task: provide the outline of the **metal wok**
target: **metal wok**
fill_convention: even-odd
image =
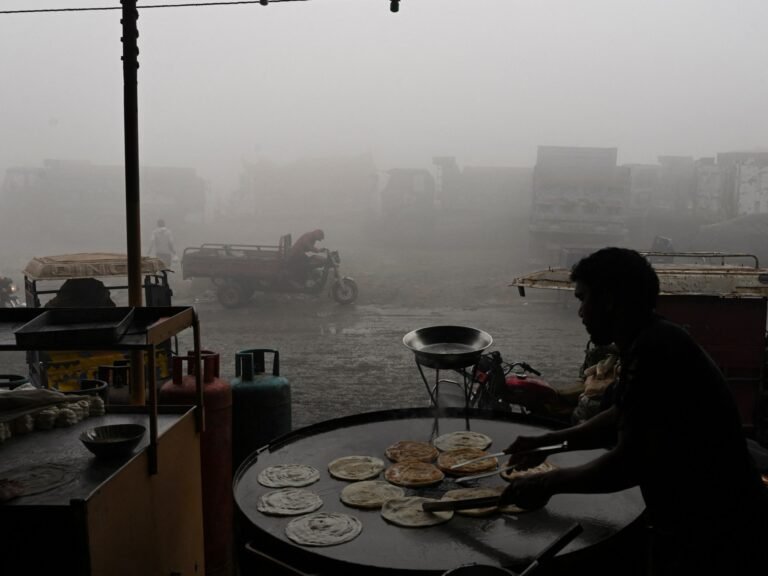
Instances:
[[[421,365],[440,370],[464,368],[476,364],[482,354],[493,342],[492,337],[484,331],[469,327],[444,325],[426,327],[411,331],[403,337],[403,344],[414,352],[417,362]]]

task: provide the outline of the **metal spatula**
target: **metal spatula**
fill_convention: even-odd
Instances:
[[[559,444],[544,446],[524,451],[518,452],[517,455],[526,455],[538,453],[555,453],[569,450],[568,449],[568,442],[566,441]],[[450,467],[451,470],[459,468],[485,459],[494,458],[510,454],[507,450],[504,451],[490,454],[462,462],[454,465]]]

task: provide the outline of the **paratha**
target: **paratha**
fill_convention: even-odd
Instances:
[[[448,491],[443,495],[442,500],[460,500],[485,497],[499,496],[501,492],[498,488],[484,487],[473,487],[471,488],[463,488]],[[476,517],[486,516],[498,511],[498,506],[490,506],[490,507],[456,510],[457,514]]]
[[[385,450],[385,454],[388,459],[394,462],[413,460],[424,462],[433,462],[438,456],[439,452],[437,448],[431,444],[426,442],[412,441],[405,440],[394,443]]]
[[[497,458],[489,458],[471,463],[454,469],[450,469],[454,465],[487,455],[486,451],[474,448],[461,448],[440,453],[437,462],[438,468],[447,474],[456,475],[464,475],[477,474],[494,470],[498,467],[498,462]]]
[[[369,456],[348,456],[336,459],[329,463],[328,468],[330,475],[336,479],[345,480],[356,481],[372,479],[377,477],[385,467],[384,461],[378,458]]]
[[[296,488],[287,488],[269,492],[260,497],[256,509],[265,514],[279,516],[292,516],[310,513],[320,508],[323,504],[322,499],[316,494],[307,490]]]
[[[290,487],[300,487],[307,486],[319,480],[319,471],[311,466],[299,464],[281,464],[271,466],[261,471],[258,476],[258,482],[264,486],[277,488]]]
[[[392,498],[399,498],[405,495],[404,490],[385,481],[381,480],[371,480],[367,481],[355,482],[344,487],[340,495],[341,502],[346,505],[357,508],[368,509],[380,509],[384,502]]]
[[[434,464],[415,461],[402,461],[394,464],[385,470],[384,475],[387,481],[399,486],[408,487],[418,487],[431,485],[443,481],[444,475]]]
[[[316,512],[292,520],[285,526],[285,533],[287,537],[298,544],[306,546],[330,546],[347,542],[357,537],[362,532],[362,523],[356,517],[339,513],[332,513]]]
[[[492,444],[492,439],[488,436],[481,433],[469,431],[457,431],[441,435],[432,442],[440,451],[447,451],[462,448],[476,448],[484,450]]]
[[[505,470],[500,473],[501,477],[509,481],[519,477],[542,473],[548,472],[557,468],[548,462],[546,461],[536,466],[528,469],[520,470]]]
[[[431,512],[423,511],[421,505],[424,502],[431,502],[438,501],[434,499],[412,496],[387,500],[383,505],[381,511],[382,517],[387,521],[399,526],[408,527],[424,527],[436,525],[449,521],[453,516],[453,511],[439,511]]]

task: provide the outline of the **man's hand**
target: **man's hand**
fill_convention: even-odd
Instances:
[[[546,436],[520,436],[505,450],[510,456],[507,466],[514,466],[518,469],[522,470],[534,467],[542,463],[546,459],[547,454],[537,453],[526,455],[518,455],[517,453],[534,449],[551,443]]]
[[[534,474],[519,477],[512,480],[509,485],[502,493],[499,504],[501,506],[513,504],[525,509],[532,509],[544,507],[548,502],[554,493],[552,490],[550,479],[551,471],[546,473]]]

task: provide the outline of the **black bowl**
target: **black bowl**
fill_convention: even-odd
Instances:
[[[98,457],[113,457],[130,455],[142,439],[146,431],[144,426],[136,424],[115,424],[96,427],[86,430],[80,434],[80,440],[90,451]]]

